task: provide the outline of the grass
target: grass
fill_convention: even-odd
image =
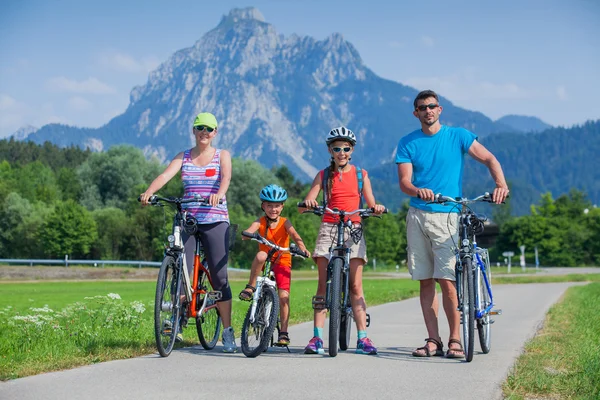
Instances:
[[[569,274],[565,275],[543,275],[527,276],[505,277],[492,276],[492,280],[494,284],[498,284],[543,283],[568,282],[600,282],[600,274]]]
[[[1,284],[0,292],[0,380],[4,380],[110,360],[128,358],[156,352],[153,329],[153,303],[155,282],[93,282],[49,282]],[[408,280],[383,280],[369,279],[363,284],[369,306],[405,299],[418,294],[418,283]],[[316,280],[300,280],[292,282],[290,324],[312,320],[313,314],[311,299],[316,288]],[[234,281],[231,287],[234,295],[233,310],[233,325],[238,337],[249,303],[238,301],[236,296],[246,283],[242,281]],[[199,343],[193,321],[184,331],[184,346]]]
[[[503,388],[504,394],[509,399],[547,398],[558,399],[600,399],[600,315],[597,310],[600,299],[600,283],[595,282],[588,285],[569,288],[563,300],[551,308],[547,316],[543,329],[526,345],[524,353],[517,361]]]

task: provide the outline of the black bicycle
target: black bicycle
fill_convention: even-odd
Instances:
[[[173,220],[172,234],[168,236],[168,243],[158,276],[155,297],[154,322],[155,337],[157,348],[161,356],[166,357],[171,353],[179,332],[187,325],[188,318],[195,318],[198,337],[202,346],[207,350],[213,349],[217,343],[222,322],[216,302],[220,299],[222,295],[220,291],[214,291],[204,252],[201,242],[197,237],[195,251],[193,276],[190,278],[187,267],[182,238],[182,231],[194,236],[197,230],[196,219],[183,209],[183,204],[192,203],[208,204],[208,199],[198,197],[186,199],[180,198],[167,198],[152,196],[149,200],[150,205],[157,206],[163,206],[168,203],[177,210]]]
[[[477,202],[484,202],[493,203],[491,195],[487,193],[472,199],[464,198],[453,198],[439,194],[435,195],[435,199],[432,203],[444,204],[450,202],[460,207],[458,232],[459,236],[459,244],[455,243],[456,262],[455,271],[458,302],[458,309],[461,314],[461,319],[465,357],[467,362],[472,361],[474,352],[474,330],[476,324],[482,352],[487,355],[491,348],[491,333],[492,315],[500,315],[502,310],[493,310],[494,305],[491,282],[491,273],[488,250],[477,246],[476,236],[482,233],[484,229],[484,222],[488,219],[483,215],[477,214],[470,209],[468,205]],[[450,218],[453,213],[448,213]]]
[[[345,234],[347,230],[356,244],[360,241],[362,234],[362,224],[355,226],[348,218],[347,222],[345,218],[358,213],[363,220],[376,215],[373,208],[350,211],[339,210],[321,206],[317,206],[303,212],[310,212],[322,217],[325,212],[338,216],[338,220],[335,225],[335,242],[330,249],[330,257],[327,269],[326,297],[323,303],[313,299],[313,307],[325,307],[330,311],[329,322],[329,355],[334,358],[338,353],[338,340],[340,349],[344,351],[349,347],[353,315],[349,290],[349,274],[351,250],[345,244]],[[297,207],[307,208],[306,203],[300,202]],[[367,313],[367,326],[370,326],[370,315]],[[388,212],[387,208],[384,213]]]

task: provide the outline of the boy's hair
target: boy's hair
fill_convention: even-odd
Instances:
[[[439,98],[437,94],[434,91],[430,90],[425,90],[418,93],[418,94],[415,99],[413,104],[415,109],[417,108],[417,104],[419,100],[423,100],[428,98],[430,97],[434,97],[439,104]]]

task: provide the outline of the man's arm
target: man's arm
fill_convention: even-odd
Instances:
[[[426,201],[433,201],[435,198],[433,191],[427,188],[418,188],[412,184],[412,179],[413,167],[411,163],[398,163],[398,173],[400,189],[406,194],[412,197],[417,197],[422,199]]]
[[[492,195],[492,199],[494,203],[499,204],[503,202],[508,195],[509,191],[501,166],[495,156],[480,143],[476,139],[470,147],[468,152],[471,157],[483,164],[488,168],[492,177],[495,182],[496,186]]]

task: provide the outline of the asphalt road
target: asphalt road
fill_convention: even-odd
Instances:
[[[175,351],[167,358],[151,355],[139,358],[109,362],[58,372],[49,373],[0,383],[0,399],[162,399],[166,398],[249,399],[412,399],[502,399],[501,386],[524,344],[539,328],[549,307],[559,299],[571,283],[546,284],[498,285],[494,287],[496,302],[503,311],[492,327],[492,351],[486,355],[480,353],[478,343],[472,363],[442,358],[413,358],[410,352],[422,345],[426,334],[417,298],[370,308],[372,323],[368,333],[379,349],[379,355],[371,356],[354,354],[355,336],[349,350],[333,358],[327,355],[303,355],[303,347],[312,336],[312,322],[290,327],[291,355],[284,349],[273,349],[254,359],[248,359],[242,354],[222,354],[219,346],[208,353],[199,346]],[[448,340],[446,319],[442,316],[440,325],[443,342]]]

